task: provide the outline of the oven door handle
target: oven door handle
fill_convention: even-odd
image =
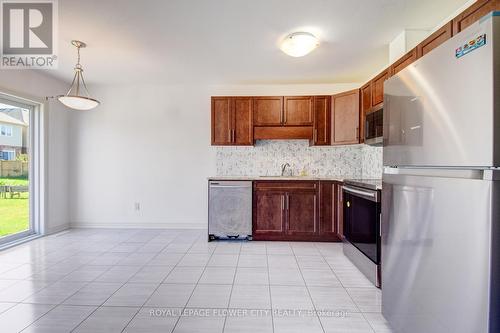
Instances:
[[[346,192],[353,194],[358,195],[369,200],[373,201],[378,202],[378,193],[376,192],[371,192],[360,190],[350,187],[346,186],[342,186],[343,190]]]

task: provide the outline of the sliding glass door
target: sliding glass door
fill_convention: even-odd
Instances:
[[[35,108],[33,105],[21,103],[17,101],[0,97],[0,245],[33,235],[39,231],[35,222],[33,208],[36,194],[33,189],[34,167],[33,158],[34,134],[33,121]]]

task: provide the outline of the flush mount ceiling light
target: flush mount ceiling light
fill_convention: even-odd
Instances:
[[[91,98],[83,76],[83,68],[80,62],[80,49],[86,47],[85,43],[74,39],[71,43],[77,48],[77,63],[74,68],[75,72],[74,77],[69,90],[65,95],[61,95],[57,97],[60,102],[66,106],[73,109],[80,110],[89,110],[97,107],[100,103],[97,99]],[[83,95],[81,94],[82,92],[83,89]]]
[[[283,52],[293,57],[301,57],[307,55],[319,46],[319,41],[317,37],[310,33],[306,32],[296,32],[287,36],[282,42],[280,47]]]

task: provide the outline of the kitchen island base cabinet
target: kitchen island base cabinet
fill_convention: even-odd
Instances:
[[[253,240],[305,241],[339,241],[336,231],[336,214],[330,209],[328,214],[322,214],[320,210],[322,201],[329,202],[328,206],[336,210],[335,199],[335,184],[329,181],[332,191],[321,191],[322,182],[314,181],[255,181],[254,185],[253,200]]]

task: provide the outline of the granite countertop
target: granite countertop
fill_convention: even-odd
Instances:
[[[268,180],[287,180],[320,181],[320,180],[327,181],[335,181],[342,182],[347,177],[337,176],[325,176],[321,177],[305,176],[214,176],[212,177],[208,177],[208,180],[232,180],[237,181]]]

